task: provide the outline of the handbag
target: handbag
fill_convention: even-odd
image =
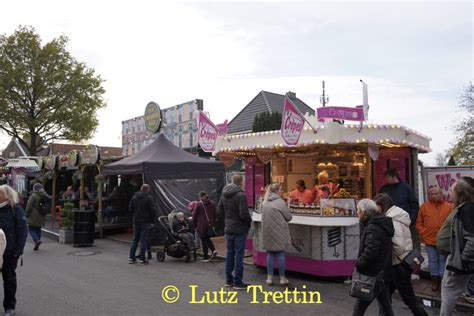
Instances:
[[[215,229],[213,225],[211,225],[207,212],[206,208],[203,202],[201,200],[201,203],[203,207],[205,215],[209,224],[208,229],[206,235],[209,237],[213,237],[217,236]]]
[[[370,276],[362,274],[355,269],[353,273],[352,278],[350,292],[350,296],[359,299],[366,301],[373,301],[378,294],[379,290],[381,289],[380,282],[383,282],[382,278],[383,272],[382,270],[377,276]]]
[[[422,265],[420,264],[425,260],[423,256],[418,249],[413,249],[402,259],[399,258],[403,263],[407,265],[413,270],[415,270],[418,265]]]

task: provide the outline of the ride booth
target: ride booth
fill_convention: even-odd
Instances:
[[[372,198],[384,183],[384,173],[387,168],[395,168],[399,171],[401,180],[417,188],[416,168],[418,164],[418,154],[429,152],[430,138],[406,127],[398,125],[352,124],[345,125],[338,122],[327,122],[314,129],[305,126],[296,145],[289,148],[283,144],[280,130],[218,137],[215,154],[229,167],[234,159],[243,159],[245,163],[245,190],[249,206],[252,211],[253,224],[252,251],[254,264],[266,267],[266,253],[262,246],[261,219],[262,204],[266,185],[276,182],[282,184],[287,202],[293,217],[289,224],[291,237],[291,247],[287,250],[286,269],[318,276],[348,276],[352,274],[359,247],[359,222],[356,211],[357,202],[364,198]],[[298,180],[303,180],[308,189],[318,193],[318,198],[310,202],[296,199],[292,193]]]

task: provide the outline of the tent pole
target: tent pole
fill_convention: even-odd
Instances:
[[[98,201],[97,206],[98,204],[98,221],[100,238],[102,239],[103,237],[103,213],[102,208],[103,204],[102,203],[102,176],[100,166],[97,162],[96,166],[98,171],[97,197]]]
[[[79,207],[80,205],[80,210],[84,210],[84,202],[85,188],[84,173],[86,166],[84,165],[80,167],[80,168],[82,175],[82,176],[80,180],[80,202]]]
[[[56,218],[58,214],[57,215],[56,208],[56,184],[57,176],[56,171],[53,170],[52,189],[52,200],[51,207],[52,207],[51,211],[53,215],[53,219],[51,223],[51,227],[54,227],[54,221],[58,220]]]

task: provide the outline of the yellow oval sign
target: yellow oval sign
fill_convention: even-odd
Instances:
[[[144,117],[145,122],[145,126],[148,132],[152,133],[156,133],[160,130],[162,121],[161,114],[161,110],[159,106],[156,102],[149,102],[146,107]]]

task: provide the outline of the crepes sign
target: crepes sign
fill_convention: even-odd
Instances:
[[[286,97],[284,103],[282,123],[281,130],[281,135],[284,141],[287,146],[296,146],[297,144],[304,126],[305,119],[304,118],[296,107],[291,101],[288,97]]]
[[[198,133],[198,140],[199,144],[204,152],[212,152],[215,150],[218,133],[218,129],[209,119],[203,112],[199,111],[198,120],[198,124],[199,128]]]

